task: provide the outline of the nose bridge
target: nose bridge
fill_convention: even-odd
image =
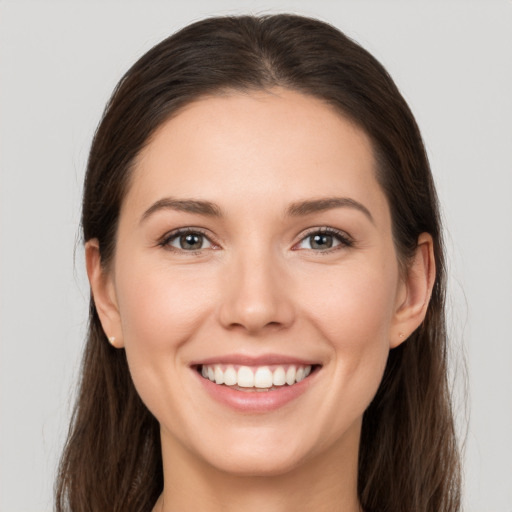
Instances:
[[[233,253],[233,257],[224,277],[225,286],[220,313],[221,322],[226,328],[240,327],[254,334],[265,328],[283,328],[289,326],[293,321],[294,314],[293,307],[285,282],[285,273],[279,257],[268,245],[256,244],[248,244]]]

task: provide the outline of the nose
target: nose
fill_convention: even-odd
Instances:
[[[240,329],[252,335],[256,335],[289,327],[294,322],[295,312],[291,295],[292,291],[282,266],[278,265],[269,255],[263,254],[259,256],[245,257],[241,254],[230,266],[224,277],[222,300],[218,311],[220,323],[227,329]]]

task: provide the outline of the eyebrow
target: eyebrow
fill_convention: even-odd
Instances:
[[[198,214],[211,217],[221,217],[222,213],[219,207],[214,203],[207,201],[187,199],[181,200],[168,197],[157,201],[145,211],[141,218],[141,223],[156,212],[162,210],[172,210]]]
[[[368,209],[361,203],[351,198],[343,197],[333,197],[329,198],[325,198],[309,200],[292,203],[287,210],[287,215],[292,216],[303,216],[336,208],[352,208],[362,212],[374,225],[375,222],[373,217]]]
[[[373,223],[375,223],[370,211],[361,203],[351,198],[343,197],[331,197],[301,201],[292,203],[286,210],[286,214],[293,217],[304,216],[336,208],[352,208],[361,212]],[[141,218],[141,223],[156,212],[162,210],[173,210],[219,218],[223,216],[222,212],[219,206],[209,201],[186,199],[178,199],[167,197],[157,201],[146,210]]]

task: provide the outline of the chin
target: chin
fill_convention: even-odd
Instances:
[[[201,446],[195,446],[200,449],[195,454],[210,465],[220,471],[235,475],[261,477],[282,475],[293,471],[319,451],[320,447],[300,429],[295,429],[294,433],[290,428],[281,430],[261,428],[255,428],[239,432],[231,430],[224,439],[205,439]]]
[[[248,457],[247,454],[229,453],[222,457],[209,461],[211,465],[222,472],[231,474],[235,476],[248,477],[273,477],[290,473],[300,465],[301,458],[291,456],[290,454],[270,454],[266,452],[260,453],[251,453]]]

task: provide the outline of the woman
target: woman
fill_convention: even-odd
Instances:
[[[443,249],[436,195],[421,137],[412,114],[387,73],[371,55],[331,26],[315,20],[288,15],[260,17],[215,18],[192,24],[153,48],[130,69],[115,90],[92,144],[85,183],[82,220],[88,274],[92,291],[89,334],[83,364],[81,388],[61,468],[57,491],[57,510],[174,511],[190,510],[443,511],[460,510],[459,465],[446,373]]]

